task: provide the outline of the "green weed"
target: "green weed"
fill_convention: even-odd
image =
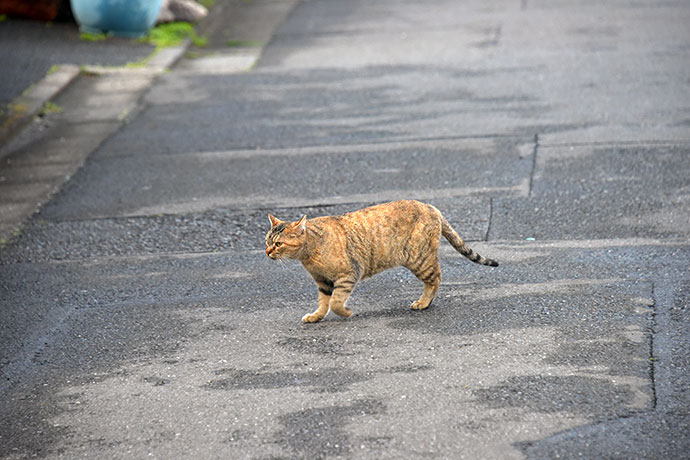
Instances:
[[[231,39],[226,42],[227,47],[258,47],[262,46],[262,42],[258,41],[248,40],[237,40]]]
[[[131,69],[141,68],[145,67],[154,56],[159,52],[160,48],[156,47],[148,56],[137,61],[125,63],[125,67]]]
[[[197,51],[187,51],[187,52],[185,55],[186,58],[191,59],[197,59],[202,57],[206,55],[205,54]]]
[[[107,34],[103,33],[96,33],[82,32],[79,36],[81,40],[93,42],[101,41],[105,40],[108,36]]]
[[[147,36],[139,40],[143,42],[149,43],[157,47],[167,47],[178,46],[188,37],[196,47],[205,47],[207,43],[207,38],[198,36],[192,25],[186,22],[171,22],[173,23],[162,24],[157,26],[151,30]]]
[[[59,113],[63,111],[63,107],[60,106],[50,101],[47,101],[43,106],[40,113],[43,115],[45,115],[53,113]]]

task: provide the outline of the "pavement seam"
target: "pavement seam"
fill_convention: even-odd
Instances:
[[[539,146],[539,134],[535,132],[534,139],[534,144],[532,154],[532,163],[529,178],[528,190],[527,197],[531,197],[532,195],[534,178],[537,162],[537,157]]]
[[[484,240],[486,242],[488,242],[490,237],[491,227],[493,219],[494,209],[494,197],[490,197],[489,202],[489,216],[487,226],[487,228]]]
[[[649,369],[648,374],[650,379],[652,400],[650,409],[631,413],[605,420],[579,426],[555,433],[538,441],[541,442],[557,442],[570,439],[594,437],[597,432],[609,429],[624,420],[634,420],[643,421],[650,417],[664,417],[668,415],[687,416],[688,412],[670,407],[675,397],[667,388],[668,384],[668,368],[671,363],[670,351],[663,346],[655,346],[655,337],[656,333],[668,334],[668,330],[663,329],[669,325],[664,326],[662,316],[669,314],[663,311],[663,303],[669,301],[669,290],[674,291],[668,284],[675,284],[675,281],[667,281],[662,273],[660,278],[648,280],[640,279],[631,279],[632,283],[640,280],[649,282],[652,296],[650,321],[649,326]],[[537,443],[531,441],[527,443],[527,451]],[[657,382],[657,373],[662,377]],[[533,458],[529,454],[527,458]],[[666,309],[671,308],[668,304]]]
[[[340,146],[327,143],[317,143],[293,147],[261,147],[249,145],[232,147],[224,150],[189,151],[175,154],[178,158],[183,155],[208,156],[221,156],[236,159],[254,158],[259,155],[266,156],[295,156],[320,154],[324,153],[345,155],[352,153],[354,147],[361,149],[389,148],[402,147],[420,147],[438,143],[442,145],[446,142],[453,143],[457,140],[458,144],[451,147],[463,147],[462,141],[490,141],[499,139],[520,140],[525,136],[509,134],[486,134],[484,135],[470,135],[435,137],[424,138],[420,137],[403,137],[375,141],[353,142]],[[136,156],[134,154],[117,154],[118,160]],[[167,157],[167,154],[154,154],[150,156],[158,156]],[[179,69],[175,69],[176,74]]]
[[[679,346],[675,343],[673,322],[671,315],[674,303],[673,298],[677,291],[682,280],[662,275],[654,282],[653,298],[654,302],[653,309],[653,329],[655,336],[652,365],[655,379],[654,384],[655,408],[658,413],[668,413],[673,411],[678,403],[679,396],[671,380],[673,376],[673,366],[674,346]]]
[[[651,383],[652,399],[652,410],[657,411],[657,386],[655,372],[656,363],[654,342],[657,325],[656,317],[658,304],[657,299],[657,294],[656,292],[657,284],[653,279],[651,282],[651,292],[652,296],[651,315],[649,329],[649,355],[648,370]]]

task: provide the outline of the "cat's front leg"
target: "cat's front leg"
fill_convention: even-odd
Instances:
[[[329,305],[333,288],[329,283],[317,282],[318,288],[318,309],[312,313],[305,315],[302,319],[302,323],[311,323],[319,321],[325,317],[329,310]]]
[[[335,281],[333,292],[331,296],[329,306],[331,311],[342,317],[348,317],[352,315],[352,311],[345,306],[345,302],[353,290],[356,283],[356,279],[352,277],[343,277]]]

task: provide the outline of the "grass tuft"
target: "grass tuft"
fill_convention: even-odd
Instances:
[[[53,113],[59,113],[63,111],[63,107],[60,106],[50,101],[47,101],[43,106],[41,110],[41,115],[45,115]]]
[[[151,44],[157,47],[167,47],[178,46],[188,37],[196,47],[204,47],[207,43],[207,39],[197,35],[192,24],[185,22],[173,22],[159,25],[152,29],[147,36],[139,40]]]
[[[82,32],[79,36],[81,40],[93,42],[106,40],[105,39],[109,36],[107,34],[103,33],[96,33]]]
[[[231,39],[226,42],[227,47],[258,47],[262,46],[262,42],[258,41],[248,40],[241,40]]]

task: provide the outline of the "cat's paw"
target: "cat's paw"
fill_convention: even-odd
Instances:
[[[312,313],[304,316],[303,315],[302,322],[305,323],[312,323],[320,321],[323,318],[319,316],[316,314]]]
[[[429,303],[425,304],[424,304],[419,301],[416,301],[412,303],[410,307],[412,309],[418,310],[422,310],[428,308],[430,304]]]

